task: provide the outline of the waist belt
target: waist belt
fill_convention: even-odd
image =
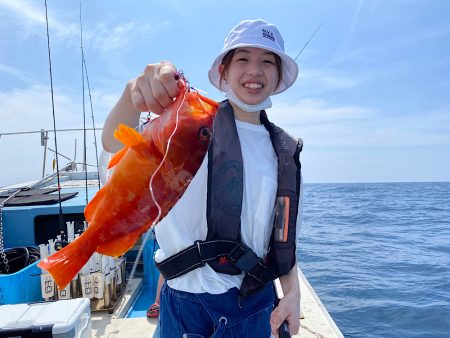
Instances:
[[[275,272],[264,263],[263,259],[257,256],[252,249],[242,243],[229,240],[211,240],[209,241],[196,241],[193,245],[155,265],[166,280],[173,279],[193,270],[204,266],[208,261],[226,258],[226,261],[231,263],[259,284],[263,285],[279,277]]]

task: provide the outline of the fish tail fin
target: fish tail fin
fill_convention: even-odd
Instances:
[[[87,262],[94,252],[96,247],[95,241],[92,237],[92,233],[87,230],[84,234],[72,242],[67,246],[45,259],[41,260],[38,264],[40,268],[47,271],[51,274],[59,288],[62,289],[66,287]]]

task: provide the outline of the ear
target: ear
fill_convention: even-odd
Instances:
[[[226,73],[224,73],[224,68],[225,68],[223,64],[220,64],[219,67],[219,73],[222,79],[226,82]]]

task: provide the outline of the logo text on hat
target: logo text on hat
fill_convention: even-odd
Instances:
[[[274,43],[275,41],[275,37],[273,33],[273,32],[270,31],[266,29],[262,29],[262,36],[265,38],[267,38],[273,41]]]

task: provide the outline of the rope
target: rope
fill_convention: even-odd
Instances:
[[[314,331],[306,326],[302,324],[300,324],[300,327],[306,330],[312,334],[319,338],[327,338],[321,334]]]
[[[5,250],[5,257],[7,258],[8,264],[5,264],[5,262],[0,262],[0,273],[12,274],[34,263],[40,259],[40,253],[38,248],[34,247],[18,247]]]

